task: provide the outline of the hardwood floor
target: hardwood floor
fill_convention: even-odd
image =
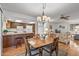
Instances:
[[[79,56],[79,40],[74,40],[74,43],[71,48],[68,49],[68,55],[73,56]]]
[[[22,47],[15,48],[15,47],[4,48],[3,52],[3,56],[14,56],[19,55],[23,53],[25,53],[25,45],[23,43]],[[79,50],[77,51],[78,50],[74,48],[70,48],[66,45],[62,43],[59,43],[59,51],[60,49],[63,53],[67,53],[68,56],[79,56]],[[74,41],[78,43],[76,44],[79,44],[79,41]]]
[[[15,56],[21,54],[25,52],[25,45],[23,43],[22,47],[16,47],[18,48],[14,47],[4,48],[3,52],[3,56]]]

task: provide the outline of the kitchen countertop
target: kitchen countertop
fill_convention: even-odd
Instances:
[[[15,32],[17,33],[13,32],[8,32],[10,33],[3,33],[3,36],[9,35],[13,35],[22,34],[28,34],[30,33],[24,32],[19,33]]]

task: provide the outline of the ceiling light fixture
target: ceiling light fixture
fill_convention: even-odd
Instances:
[[[45,15],[46,3],[43,3],[43,5],[42,10],[43,8],[42,16],[38,16],[37,19],[37,21],[45,21],[43,22],[47,21],[50,21],[50,17],[49,17]]]
[[[36,22],[29,22],[30,24],[34,24]]]
[[[23,22],[20,20],[15,20],[15,22]]]

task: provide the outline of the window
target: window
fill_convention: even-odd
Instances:
[[[26,25],[26,32],[30,33],[34,32],[32,30],[32,25]]]

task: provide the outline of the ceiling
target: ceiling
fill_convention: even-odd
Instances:
[[[46,5],[45,14],[53,19],[59,19],[60,15],[62,14],[67,16],[71,16],[70,19],[74,20],[75,19],[79,19],[79,3],[47,3]],[[19,13],[26,15],[27,15],[35,17],[40,16],[42,13],[42,3],[1,3],[2,8],[5,10]]]

